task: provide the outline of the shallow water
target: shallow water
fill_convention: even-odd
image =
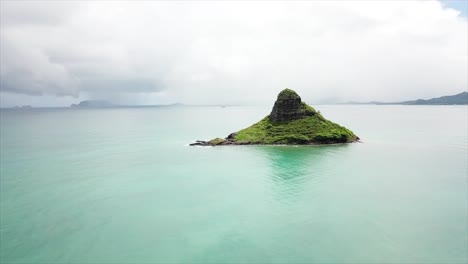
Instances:
[[[186,107],[174,108],[1,110],[0,118],[0,262],[83,263],[139,263],[150,262],[173,263],[287,263],[468,263],[468,193],[467,189],[468,157],[468,108],[464,106],[316,106],[325,117],[349,128],[362,138],[362,143],[344,145],[299,147],[263,146],[187,147],[194,140],[225,136],[258,120],[269,113],[269,107]]]

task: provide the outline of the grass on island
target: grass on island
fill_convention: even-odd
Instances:
[[[268,116],[253,125],[238,132],[235,138],[238,141],[247,141],[253,144],[315,144],[345,143],[354,141],[358,138],[351,130],[327,120],[318,112],[311,107],[304,103],[306,107],[306,111],[313,111],[314,115],[301,119],[285,122],[272,122]]]

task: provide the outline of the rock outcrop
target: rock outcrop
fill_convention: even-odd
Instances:
[[[300,96],[294,91],[290,89],[285,89],[280,92],[274,105],[269,117],[272,122],[283,122],[290,121],[303,118],[314,115],[314,111],[304,103],[302,101]]]
[[[326,119],[316,110],[302,101],[300,96],[294,91],[290,89],[284,89],[278,96],[270,115],[249,127],[228,135],[225,139],[218,138],[208,141],[200,141],[190,144],[192,146],[209,146],[232,145],[247,145],[251,144],[264,145],[288,144],[293,145],[322,144],[331,144],[355,142],[360,139],[353,132],[346,128],[332,122]]]

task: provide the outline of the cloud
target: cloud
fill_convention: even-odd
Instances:
[[[395,100],[457,93],[467,88],[467,20],[456,11],[445,7],[439,1],[361,1],[237,2],[125,1],[71,2],[5,2],[1,1],[0,62],[1,91],[34,95],[57,95],[78,96],[83,93],[113,98],[126,94],[160,94],[184,103],[233,103],[270,102],[283,87],[295,88],[307,101],[318,101],[331,97],[346,100]]]
[[[79,4],[71,2],[47,1],[2,1],[1,6],[2,10],[0,20],[1,24],[5,26],[12,25],[19,25],[23,26],[32,25],[36,26],[39,25],[48,25],[53,26],[65,22],[67,18],[75,13],[80,6]]]

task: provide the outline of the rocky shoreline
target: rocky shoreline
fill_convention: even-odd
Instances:
[[[191,146],[211,146],[230,145],[249,145],[252,143],[248,141],[235,141],[236,133],[231,133],[229,136],[224,139],[220,138],[216,138],[212,140],[206,141],[198,140],[194,143],[188,144]]]
[[[305,144],[289,144],[281,143],[275,144],[255,143],[247,141],[236,141],[232,136],[233,134],[235,135],[236,133],[232,133],[227,137],[224,139],[218,138],[208,141],[198,140],[193,143],[189,144],[189,146],[216,146],[249,145],[263,145],[286,146],[292,146],[309,145],[313,146],[326,145],[334,145],[361,142],[359,137],[356,137],[356,140],[348,142],[340,143],[313,143],[313,142]]]

